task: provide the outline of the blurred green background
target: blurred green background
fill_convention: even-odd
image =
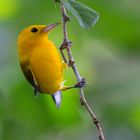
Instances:
[[[75,18],[71,15],[71,22],[68,23],[69,38],[73,41],[73,45],[72,49],[77,65],[82,76],[86,78],[89,84],[85,89],[85,95],[91,107],[96,113],[102,124],[105,134],[107,140],[140,140],[140,13],[140,0],[107,0],[79,0],[100,13],[100,18],[98,22],[93,28],[86,30],[81,28]],[[49,24],[61,20],[59,4],[57,4],[52,0],[0,0],[0,140],[72,140],[97,140],[97,131],[85,109],[80,105],[78,89],[73,89],[69,91],[63,92],[63,99],[61,109],[56,109],[50,95],[39,95],[39,97],[35,98],[31,87],[25,79],[19,67],[17,51],[17,36],[21,30],[31,24]],[[57,47],[59,47],[63,39],[61,26],[60,26],[50,33],[50,39],[54,41]],[[66,85],[73,85],[76,81],[75,76],[70,68],[65,71],[65,78],[67,81]]]

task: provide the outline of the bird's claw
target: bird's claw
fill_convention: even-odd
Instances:
[[[86,87],[88,84],[85,79],[86,78],[82,78],[82,80],[80,82],[76,83],[74,87],[77,88],[79,88]]]
[[[61,50],[62,50],[66,48],[67,46],[71,46],[72,42],[70,41],[65,41],[61,44],[60,49]]]
[[[69,59],[69,64],[65,56],[63,50],[65,49],[69,49],[67,48],[71,47],[72,42],[64,40],[65,41],[61,44],[60,48],[59,48],[64,61],[69,67],[73,65],[74,61],[70,60]]]
[[[70,67],[72,67],[75,62],[74,60],[70,59],[68,65]]]

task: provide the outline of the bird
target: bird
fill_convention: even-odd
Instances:
[[[50,94],[55,103],[56,107],[59,108],[61,104],[61,97],[62,99],[61,91],[66,90],[71,88],[75,88],[80,87],[79,83],[74,85],[75,86],[64,86],[63,72],[64,70],[67,66],[67,64],[62,61],[59,53],[56,47],[53,42],[48,39],[49,34],[55,27],[59,25],[59,23],[53,23],[55,24],[45,25],[31,25],[24,29],[19,33],[18,40],[17,39],[18,49],[19,61],[21,69],[26,79],[31,85],[33,87],[35,96],[36,96],[40,93],[46,94]]]

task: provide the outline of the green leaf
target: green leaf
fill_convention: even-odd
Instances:
[[[99,18],[99,16],[98,12],[97,12],[94,10],[88,7],[82,3],[78,2],[74,0],[61,0],[61,1],[69,12],[70,12],[75,16],[79,23],[83,28],[90,28],[94,25],[95,25]]]

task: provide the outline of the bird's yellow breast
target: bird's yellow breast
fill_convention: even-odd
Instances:
[[[24,72],[28,71],[28,69],[30,69],[42,93],[47,93],[52,94],[56,92],[60,87],[63,80],[63,65],[59,55],[58,51],[52,42],[48,40],[45,38],[41,38],[37,41],[24,43],[19,43],[19,54],[20,64],[23,65],[22,70]]]
[[[52,94],[59,90],[61,86],[61,84],[63,80],[63,65],[59,55],[58,51],[52,42],[48,40],[48,33],[50,33],[43,30],[48,26],[44,25],[32,25],[23,30],[19,35],[18,40],[18,50],[21,68],[26,78],[33,87],[34,85],[35,87],[36,83],[42,93],[47,93]],[[35,31],[31,31],[34,29],[35,29]]]
[[[60,58],[59,54],[56,48],[53,44],[53,43],[49,41],[45,42],[47,43],[39,44],[41,46],[36,46],[33,50],[31,54],[31,57],[29,63],[31,67],[32,71],[37,82],[41,91],[45,93],[49,93],[52,94],[58,90],[59,90],[61,84],[63,80],[63,71],[62,62]]]

